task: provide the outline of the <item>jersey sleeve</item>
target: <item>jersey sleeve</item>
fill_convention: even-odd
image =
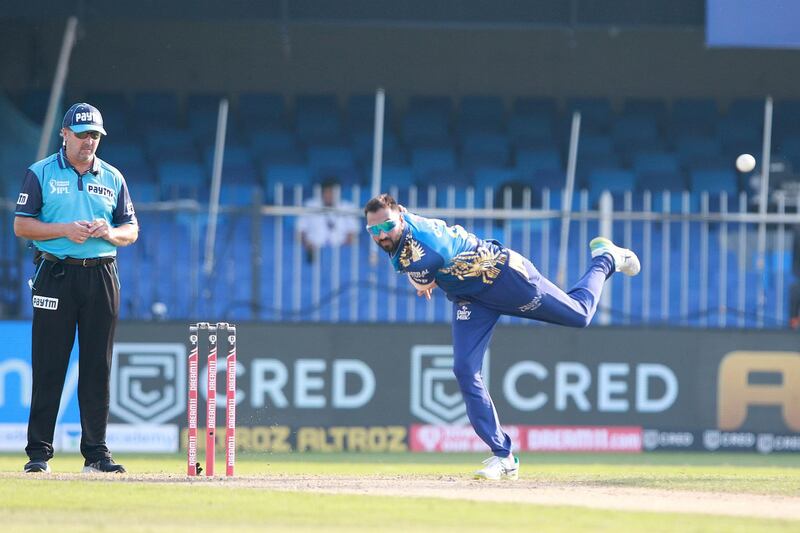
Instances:
[[[401,264],[406,260],[409,264],[403,270],[415,284],[422,285],[427,285],[433,282],[438,271],[444,264],[444,258],[432,248],[417,240],[410,239],[406,244],[406,248],[402,251]]]
[[[43,202],[41,184],[37,176],[32,170],[28,169],[24,178],[21,190],[17,200],[15,215],[35,217],[39,216],[42,208]]]
[[[117,198],[117,203],[113,212],[112,223],[116,226],[132,223],[136,223],[135,211],[126,182],[122,178],[120,189]]]

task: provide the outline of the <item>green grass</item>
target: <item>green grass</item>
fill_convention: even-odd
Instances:
[[[102,480],[56,479],[52,476],[10,476],[3,473],[20,472],[25,460],[24,455],[0,455],[0,525],[3,531],[39,531],[56,528],[60,531],[175,531],[180,530],[297,531],[524,531],[551,532],[572,531],[699,531],[751,532],[756,531],[799,531],[800,522],[761,519],[682,514],[596,510],[581,508],[418,498],[280,492],[218,483],[176,483],[168,485],[134,481],[123,483]],[[605,486],[649,487],[673,490],[712,491],[800,496],[800,457],[787,455],[669,454],[623,455],[522,454],[523,481]],[[484,455],[464,454],[244,454],[237,458],[237,474],[241,477],[279,475],[378,476],[409,475],[434,479],[441,474],[466,479]],[[183,455],[153,456],[119,454],[115,457],[133,473],[170,473],[180,480],[185,470]],[[60,455],[50,462],[55,472],[79,472],[83,462],[79,456]]]

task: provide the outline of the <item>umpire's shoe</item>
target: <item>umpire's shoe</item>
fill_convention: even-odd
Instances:
[[[32,459],[24,465],[24,473],[50,473],[50,467],[47,460],[41,459]]]
[[[94,462],[90,462],[86,459],[82,473],[126,473],[125,469],[122,465],[118,464],[111,458],[104,457]]]

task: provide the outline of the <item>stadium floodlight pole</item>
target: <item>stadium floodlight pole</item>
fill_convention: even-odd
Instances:
[[[773,101],[771,96],[767,96],[765,100],[761,171],[759,202],[759,211],[760,219],[758,229],[758,266],[761,279],[757,299],[757,327],[763,327],[764,312],[766,296],[766,279],[764,275],[766,267],[766,217],[768,206],[769,178],[771,153],[771,143],[773,108]]]
[[[385,90],[382,88],[377,88],[375,96],[373,152],[371,190],[371,196],[374,197],[381,193],[382,181],[382,164],[383,142],[384,119],[385,107]],[[375,317],[377,313],[377,280],[375,277],[374,270],[371,270],[370,276],[370,280],[373,284],[370,295],[369,308],[370,318]],[[377,247],[370,246],[369,259],[370,266],[375,266],[378,262]]]
[[[567,254],[572,203],[575,179],[577,154],[581,120],[581,113],[578,111],[573,112],[572,119],[565,188],[562,204],[562,215],[557,280],[559,286],[564,287],[566,282],[567,258]]]
[[[205,252],[204,271],[207,276],[212,273],[214,265],[214,251],[219,205],[221,182],[222,167],[225,147],[225,141],[228,112],[228,100],[225,98],[221,98],[219,106],[214,156],[207,228],[205,248]]]
[[[68,18],[54,78],[51,89],[50,96],[43,124],[37,153],[36,160],[40,160],[44,158],[48,152],[53,128],[55,123],[58,104],[62,97],[64,84],[67,74],[71,52],[75,44],[78,21],[77,17],[73,16]]]
[[[381,193],[382,169],[383,136],[384,130],[385,92],[383,88],[376,89],[375,101],[374,122],[373,151],[372,172],[372,181],[371,194],[373,198]]]

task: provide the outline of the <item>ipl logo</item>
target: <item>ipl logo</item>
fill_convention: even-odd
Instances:
[[[132,423],[164,423],[185,411],[185,397],[180,393],[186,389],[186,376],[183,365],[186,356],[185,345],[178,343],[116,343],[114,349],[111,376],[111,394],[110,411],[119,418]]]
[[[453,350],[451,345],[417,345],[411,349],[411,389],[410,408],[413,415],[431,424],[444,425],[468,424],[466,409],[453,370]],[[482,374],[484,383],[489,387],[489,351],[487,351],[483,361]]]

